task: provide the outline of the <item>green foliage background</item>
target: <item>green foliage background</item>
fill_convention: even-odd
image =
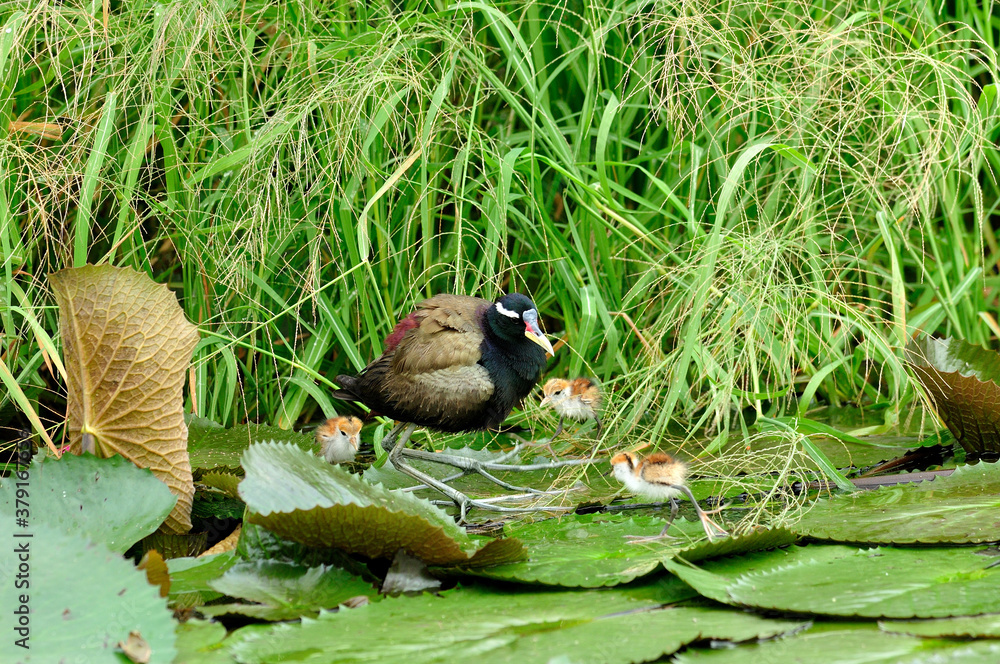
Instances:
[[[714,436],[752,421],[751,413],[787,416],[817,403],[880,405],[890,426],[915,395],[899,360],[906,338],[920,331],[994,342],[998,244],[989,222],[997,206],[996,38],[990,9],[967,3],[728,1],[486,2],[206,1],[83,3],[0,3],[0,316],[3,366],[28,401],[58,410],[62,380],[48,364],[60,341],[46,274],[63,267],[103,262],[134,266],[174,289],[204,338],[196,350],[189,405],[201,415],[228,425],[251,420],[291,427],[329,411],[330,376],[359,369],[376,354],[395,320],[426,295],[449,291],[487,296],[515,288],[533,296],[548,332],[567,341],[549,366],[553,375],[591,373],[610,385],[613,427],[621,436],[660,436],[671,419]]]

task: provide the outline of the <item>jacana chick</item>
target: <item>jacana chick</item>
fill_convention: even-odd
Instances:
[[[382,355],[365,367],[358,376],[337,376],[341,389],[333,393],[336,398],[357,401],[399,423],[382,442],[387,447],[395,441],[388,460],[399,470],[445,494],[463,508],[476,503],[463,494],[405,463],[401,452],[417,424],[449,433],[479,431],[498,427],[539,380],[548,354],[555,354],[540,328],[538,313],[530,298],[513,292],[493,302],[469,296],[441,294],[418,303],[416,310],[399,321],[386,339]]]
[[[728,536],[727,532],[711,520],[708,515],[718,513],[722,508],[708,512],[702,509],[685,483],[688,470],[687,465],[682,461],[664,453],[654,453],[642,460],[633,452],[623,452],[614,456],[611,461],[615,477],[629,490],[635,494],[656,500],[669,500],[671,507],[670,519],[659,535],[650,537],[629,537],[637,541],[648,541],[660,539],[665,536],[677,513],[676,497],[681,493],[685,494],[693,504],[709,541],[714,541],[713,535]]]
[[[328,420],[315,429],[315,437],[321,448],[321,455],[329,463],[339,463],[353,461],[358,450],[360,441],[361,420],[353,416],[338,416]]]
[[[568,417],[577,421],[595,420],[597,426],[595,437],[599,439],[602,428],[602,423],[599,417],[601,405],[601,394],[599,386],[590,379],[584,377],[580,377],[573,380],[554,378],[547,381],[543,387],[543,393],[544,397],[541,402],[541,406],[550,405],[560,416],[557,427],[552,436],[553,439],[559,435],[563,428],[564,418]]]

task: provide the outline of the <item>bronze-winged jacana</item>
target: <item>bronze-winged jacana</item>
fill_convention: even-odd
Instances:
[[[417,425],[447,432],[469,432],[497,428],[538,381],[546,362],[546,353],[555,353],[539,327],[537,310],[529,297],[513,292],[492,302],[473,297],[447,294],[438,295],[418,303],[416,310],[400,320],[386,339],[382,355],[365,367],[358,376],[337,376],[341,389],[333,393],[336,398],[360,402],[380,414],[400,421],[382,443],[387,447],[394,443],[388,458],[397,469],[445,494],[462,508],[463,518],[467,505],[498,509],[470,498],[402,461],[403,448]]]
[[[654,453],[642,460],[633,452],[624,452],[614,456],[611,461],[615,477],[621,481],[627,489],[636,494],[656,500],[669,500],[671,507],[670,519],[659,535],[647,537],[628,536],[634,541],[652,541],[664,538],[677,513],[676,496],[683,492],[693,504],[709,541],[713,541],[713,535],[728,536],[727,532],[711,520],[708,515],[718,513],[722,508],[708,512],[702,509],[685,483],[687,474],[687,465],[682,461],[664,453]]]
[[[578,421],[595,420],[597,426],[595,437],[599,439],[602,428],[602,423],[599,416],[601,405],[601,395],[599,386],[590,379],[584,377],[580,377],[573,380],[554,378],[547,381],[543,387],[543,396],[541,406],[550,405],[560,416],[557,427],[551,438],[555,439],[561,433],[563,426],[564,418],[568,417]]]
[[[321,447],[321,456],[329,463],[340,463],[354,460],[359,446],[362,423],[359,418],[352,416],[338,416],[328,420],[315,429],[315,436]]]

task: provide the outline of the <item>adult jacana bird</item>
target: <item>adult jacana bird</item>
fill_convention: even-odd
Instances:
[[[713,541],[713,535],[728,536],[727,532],[707,516],[716,513],[724,508],[707,512],[702,509],[686,484],[688,468],[683,461],[664,453],[654,453],[641,460],[634,452],[624,452],[614,456],[611,461],[615,477],[621,481],[627,489],[638,495],[658,500],[669,500],[671,507],[671,514],[667,523],[659,535],[646,537],[628,536],[634,541],[652,541],[666,537],[667,532],[677,513],[676,497],[683,492],[693,504],[709,541]]]
[[[447,294],[438,295],[418,303],[416,310],[399,321],[384,342],[384,352],[355,376],[337,376],[341,389],[333,393],[336,398],[360,402],[382,415],[400,421],[382,443],[387,447],[394,443],[388,458],[397,469],[444,493],[461,507],[463,516],[467,505],[492,507],[470,500],[467,496],[407,464],[402,458],[402,450],[417,425],[445,432],[469,432],[497,428],[538,381],[546,363],[546,353],[555,354],[539,325],[537,308],[527,296],[512,292],[493,302],[473,297]]]
[[[599,416],[601,405],[601,394],[599,386],[591,380],[585,377],[580,377],[572,380],[554,378],[547,381],[543,387],[543,397],[540,406],[550,405],[560,416],[557,427],[552,436],[554,440],[563,429],[563,422],[566,417],[579,421],[594,419],[597,425],[595,437],[599,439],[602,428],[602,423]]]

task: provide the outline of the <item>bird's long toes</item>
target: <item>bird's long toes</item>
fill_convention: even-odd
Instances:
[[[703,513],[700,517],[705,532],[708,537],[710,542],[714,541],[713,536],[716,535],[720,537],[728,537],[729,533],[724,529],[713,521],[706,515],[709,513]]]
[[[732,503],[726,503],[726,504],[716,508],[713,510],[703,510],[703,514],[712,515],[720,513],[725,510],[732,506]]]
[[[520,498],[516,496],[502,496],[495,499],[486,499],[480,500],[468,499],[467,504],[469,508],[476,507],[474,508],[490,511],[508,513],[554,512],[555,511],[565,511],[571,508],[546,506],[544,507],[509,507],[498,505],[491,501],[512,498]]]
[[[534,448],[547,450],[550,455],[554,458],[558,458],[558,456],[551,446],[554,438],[541,438],[541,439],[530,441],[527,446]]]
[[[538,496],[560,495],[566,491],[561,489],[549,490],[541,490],[528,487],[514,487],[514,490],[518,490],[525,493],[529,493]]]
[[[623,537],[630,542],[628,543],[635,543],[650,542],[668,540],[673,540],[677,539],[676,537],[660,533],[662,534],[651,536],[645,536],[627,535]]]

